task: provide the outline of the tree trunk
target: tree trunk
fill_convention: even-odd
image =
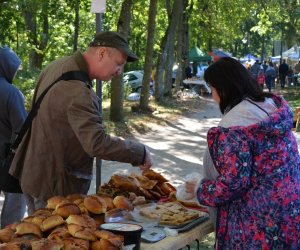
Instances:
[[[172,78],[174,61],[175,47],[176,36],[177,32],[176,32],[178,24],[179,12],[182,11],[182,8],[179,8],[179,4],[180,6],[182,1],[178,0],[173,3],[173,7],[171,16],[170,21],[170,27],[167,42],[167,57],[166,72],[164,80],[164,95],[171,96],[172,94]]]
[[[163,101],[163,97],[164,91],[163,86],[163,82],[164,66],[166,62],[167,54],[166,48],[167,40],[167,34],[169,33],[168,31],[170,26],[169,25],[164,36],[162,40],[161,47],[161,51],[158,57],[156,69],[155,88],[155,99],[158,103],[159,102]]]
[[[22,11],[26,26],[29,31],[29,41],[33,48],[29,52],[29,69],[41,69],[43,61],[44,56],[43,52],[47,46],[49,37],[49,33],[48,10],[48,1],[42,2],[41,18],[42,22],[42,30],[41,41],[38,40],[37,27],[37,16],[36,18],[37,9],[39,5],[33,1],[30,5],[22,5]]]
[[[177,38],[177,61],[178,67],[175,80],[175,93],[176,93],[180,90],[180,86],[183,79],[183,68],[184,63],[183,56],[182,50],[183,52],[183,32],[184,28],[183,19],[183,12],[184,14],[183,7],[183,1],[185,0],[177,0],[178,2],[179,15],[178,18]]]
[[[183,28],[182,35],[182,58],[183,62],[184,62],[182,66],[183,78],[184,79],[186,78],[185,69],[185,67],[189,65],[189,25],[188,23],[189,17],[191,13],[193,5],[191,4],[189,7],[189,1],[187,0],[183,0],[183,4],[182,23],[182,30]]]
[[[154,39],[156,23],[155,22],[157,10],[157,0],[150,0],[149,14],[148,21],[148,34],[147,39],[146,52],[144,70],[143,82],[140,100],[140,108],[143,110],[147,110],[147,109],[149,105],[149,80],[151,76],[152,65],[153,55],[153,51]]]
[[[74,28],[75,28],[74,33],[73,50],[74,52],[78,50],[78,43],[79,27],[79,10],[80,0],[76,0],[75,3],[75,13]]]
[[[123,110],[124,94],[124,87],[122,82],[123,76],[123,72],[121,75],[112,79],[111,84],[111,99],[110,116],[110,120],[116,122],[122,121],[124,118]],[[131,11],[132,6],[133,2],[132,0],[124,0],[123,4],[122,5],[120,16],[118,22],[118,26],[117,30],[123,35],[127,38],[128,38],[129,33],[130,29]]]
[[[171,30],[172,29],[174,34],[176,28],[176,24],[177,24],[173,17],[175,12],[175,6],[177,6],[177,1],[174,2],[173,7],[172,14],[169,14],[170,5],[170,1],[166,1],[167,9],[168,11],[169,23],[164,36],[162,40],[161,45],[160,53],[158,56],[156,71],[155,88],[155,100],[159,102],[163,101],[163,97],[165,92],[164,88],[166,87],[165,85],[166,78],[172,78],[169,76],[164,76],[164,75],[166,68],[167,61],[169,50],[169,46],[173,46],[174,46],[174,42],[175,39],[173,37],[173,44],[171,45],[170,44],[170,42]],[[174,50],[173,48],[173,52],[174,54]],[[175,23],[175,28],[174,26]]]

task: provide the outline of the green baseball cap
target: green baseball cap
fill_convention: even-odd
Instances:
[[[124,36],[117,32],[107,31],[103,32],[100,32],[96,34],[93,40],[89,45],[91,47],[101,46],[104,47],[110,47],[120,49],[127,55],[127,62],[133,62],[139,59],[138,58],[134,53],[133,53],[129,47],[127,40]]]

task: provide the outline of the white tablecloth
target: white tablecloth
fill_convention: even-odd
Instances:
[[[189,85],[193,86],[194,85],[199,85],[204,87],[209,94],[211,94],[211,90],[209,86],[207,84],[203,79],[197,79],[189,78],[191,79],[187,79],[183,80],[183,83]]]
[[[158,242],[154,243],[146,243],[142,242],[141,245],[141,250],[176,250],[184,247],[197,239],[199,239],[199,240],[209,233],[213,232],[213,225],[210,220],[207,220],[194,228],[188,231],[183,233],[179,233],[178,236],[169,236]]]

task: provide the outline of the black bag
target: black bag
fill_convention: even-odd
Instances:
[[[51,87],[56,83],[62,80],[68,81],[69,80],[79,80],[85,82],[87,87],[90,88],[93,86],[88,76],[85,72],[79,71],[70,71],[63,74],[49,86],[45,89],[43,93],[40,95],[30,111],[16,138],[12,144],[7,144],[5,151],[5,159],[0,162],[0,189],[5,192],[16,193],[22,193],[21,186],[20,188],[19,180],[12,176],[8,173],[15,154],[17,148],[26,133],[31,126],[33,118],[35,117],[37,113],[43,98]]]
[[[11,144],[9,143],[8,142],[5,146],[5,159],[1,161],[0,172],[0,190],[5,192],[18,193],[22,193],[22,191],[20,187],[19,182],[15,177],[11,176],[8,172],[12,161],[15,154],[11,149]]]

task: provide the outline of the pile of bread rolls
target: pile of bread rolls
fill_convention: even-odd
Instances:
[[[124,245],[124,237],[104,230],[99,230],[99,226],[104,222],[106,212],[112,212],[117,209],[132,211],[135,205],[143,204],[150,200],[158,200],[162,197],[166,197],[176,190],[162,175],[152,170],[147,170],[141,175],[133,173],[129,176],[119,175],[113,175],[109,183],[100,187],[97,193],[92,195],[74,194],[65,197],[61,196],[55,196],[48,199],[46,208],[38,209],[30,216],[5,228],[0,230],[0,249],[10,250],[19,249],[46,250],[81,250],[90,249],[94,250],[107,249],[122,249]]]
[[[39,249],[43,250],[70,249],[68,250],[87,249],[97,250],[102,249],[122,249],[124,244],[124,237],[120,235],[116,235],[107,231],[98,229],[100,224],[104,223],[105,212],[114,209],[122,209],[133,210],[132,202],[126,197],[122,196],[117,196],[113,198],[108,196],[95,194],[91,195],[74,194],[66,197],[56,196],[48,199],[46,208],[36,210],[32,215],[25,218],[20,222],[15,223],[1,230],[0,231],[0,249],[30,249],[35,250]]]
[[[131,173],[131,175],[129,176],[118,174],[113,175],[108,183],[100,187],[98,191],[99,194],[107,194],[114,197],[116,195],[122,195],[126,197],[130,197],[130,194],[134,193],[138,198],[143,197],[147,200],[152,200],[157,201],[164,197],[168,197],[172,192],[176,192],[176,189],[168,181],[168,180],[159,173],[152,170],[146,170],[141,174]]]

